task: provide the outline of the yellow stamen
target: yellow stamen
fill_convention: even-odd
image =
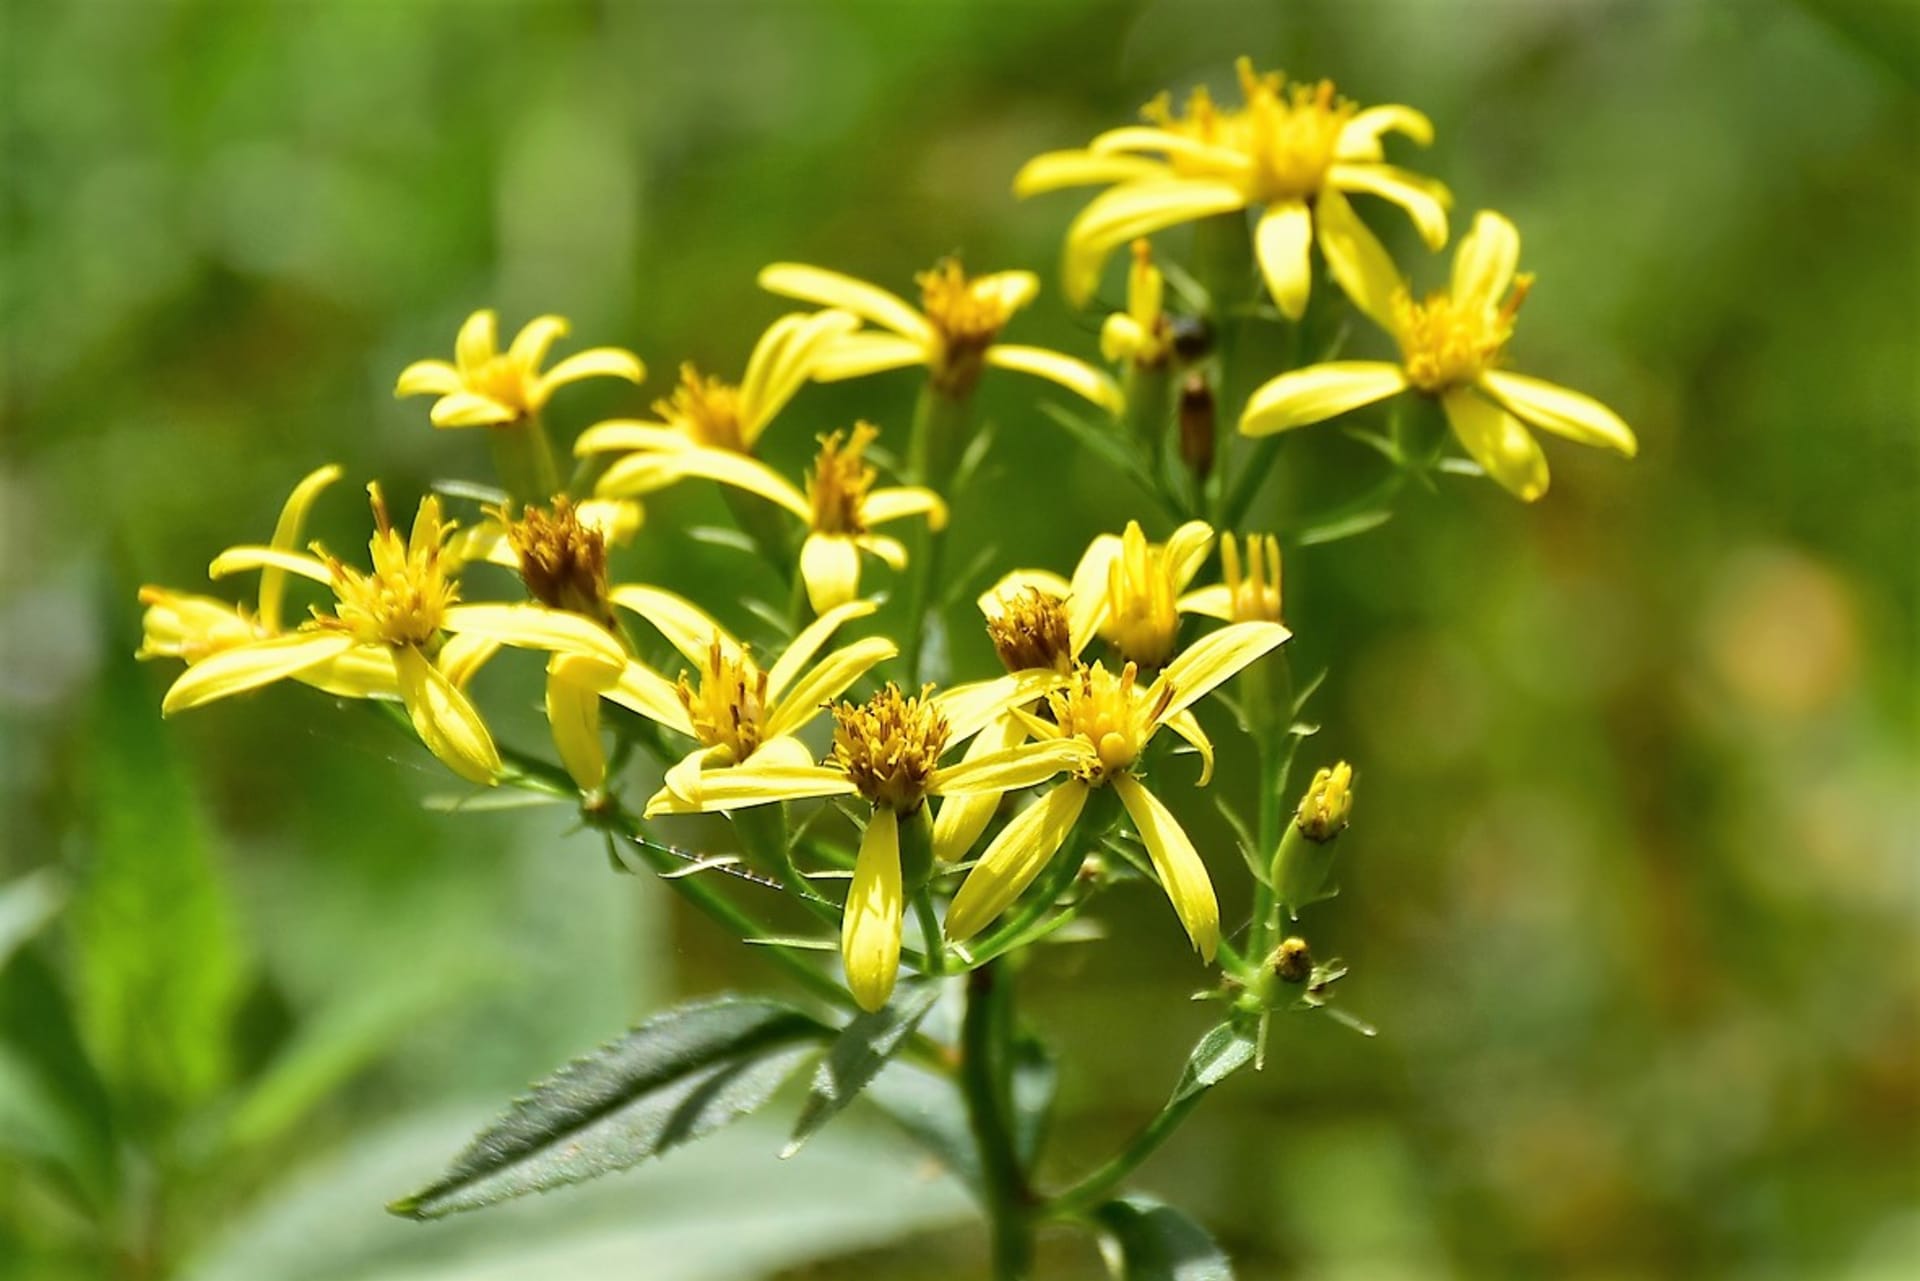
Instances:
[[[939,355],[930,368],[935,386],[950,397],[961,398],[970,393],[982,372],[984,353],[997,340],[1012,312],[1003,296],[982,286],[979,280],[970,280],[956,259],[946,257],[931,270],[915,276],[922,293],[922,310],[939,340]]]
[[[823,534],[861,535],[867,528],[860,512],[877,473],[864,462],[864,449],[878,436],[878,429],[866,422],[856,424],[843,447],[844,434],[837,431],[823,437],[814,470],[807,483],[807,491],[812,507],[812,529]]]
[[[1068,616],[1063,601],[1030,586],[1023,592],[999,597],[1000,612],[987,617],[986,626],[997,654],[1010,673],[1039,668],[1066,672],[1071,666],[1073,658]]]
[[[1533,277],[1526,273],[1516,277],[1510,296],[1496,309],[1463,305],[1447,292],[1434,292],[1423,302],[1416,302],[1404,291],[1394,298],[1395,331],[1403,352],[1403,364],[1410,382],[1422,391],[1433,394],[1473,382],[1494,365],[1512,334],[1515,317],[1531,288]]]
[[[768,678],[746,652],[728,647],[717,636],[711,643],[706,660],[699,672],[697,689],[685,673],[677,681],[677,694],[701,743],[708,748],[724,748],[736,763],[744,760],[761,745],[768,702]]]
[[[679,384],[669,398],[654,401],[654,410],[665,421],[680,428],[697,443],[707,447],[738,452],[747,452],[743,430],[739,388],[716,377],[703,376],[689,361],[681,366]]]
[[[315,614],[319,625],[346,631],[363,643],[396,646],[426,646],[437,636],[448,608],[460,599],[442,553],[453,524],[442,520],[439,498],[431,495],[422,500],[409,540],[402,537],[392,524],[380,487],[374,482],[367,487],[377,528],[370,542],[371,573],[363,573],[316,548],[331,573],[337,604],[334,615]]]
[[[1081,772],[1082,780],[1094,785],[1131,768],[1150,738],[1159,715],[1171,701],[1174,690],[1163,682],[1151,704],[1137,684],[1138,667],[1129,661],[1117,676],[1100,664],[1082,665],[1075,674],[1076,679],[1064,690],[1048,695],[1049,707],[1063,737],[1079,736],[1093,747],[1098,761]]]
[[[862,706],[842,702],[832,709],[836,722],[830,761],[846,772],[859,792],[875,805],[902,815],[911,814],[923,801],[950,734],[949,722],[930,701],[931,686],[924,687],[918,697],[905,697],[891,681]]]

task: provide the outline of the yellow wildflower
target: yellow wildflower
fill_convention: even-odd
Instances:
[[[371,572],[359,571],[326,554],[306,555],[271,546],[237,546],[222,553],[210,566],[211,577],[253,569],[275,569],[330,586],[336,598],[333,613],[318,612],[299,630],[226,648],[189,667],[164,695],[163,714],[184,710],[305,673],[348,656],[370,660],[368,680],[356,688],[336,666],[334,693],[376,698],[397,689],[424,744],[460,775],[474,782],[493,783],[500,769],[500,759],[483,719],[459,687],[462,678],[498,644],[574,653],[616,667],[626,658],[618,642],[603,628],[575,616],[534,605],[462,604],[445,544],[453,528],[442,520],[437,496],[422,500],[409,539],[393,528],[378,484],[367,487],[377,527],[370,542]],[[465,638],[457,649],[443,639],[447,634]]]
[[[1545,456],[1524,423],[1585,444],[1610,448],[1630,458],[1638,450],[1633,432],[1611,409],[1588,397],[1544,381],[1498,368],[1532,277],[1515,275],[1520,250],[1518,233],[1507,218],[1483,211],[1456,249],[1450,287],[1417,303],[1384,254],[1366,264],[1364,286],[1355,301],[1393,336],[1401,350],[1401,362],[1343,361],[1311,366],[1279,375],[1251,396],[1239,427],[1247,435],[1265,435],[1325,420],[1410,389],[1438,399],[1459,442],[1488,475],[1523,500],[1532,502],[1547,491],[1549,476]]]
[[[952,903],[945,922],[949,939],[964,942],[1017,899],[1062,846],[1095,787],[1114,786],[1194,946],[1210,962],[1219,943],[1218,906],[1204,863],[1176,819],[1135,774],[1136,764],[1157,731],[1242,669],[1285,641],[1290,633],[1277,623],[1235,623],[1200,639],[1174,659],[1147,689],[1138,688],[1136,665],[1129,663],[1117,674],[1100,664],[1080,667],[1068,687],[1048,696],[1051,719],[1026,716],[1029,731],[1042,740],[1062,744],[1075,754],[1074,774],[1012,820],[986,848]]]
[[[1110,362],[1127,362],[1139,368],[1156,368],[1166,363],[1173,349],[1171,320],[1164,310],[1164,277],[1153,261],[1150,242],[1143,237],[1132,242],[1132,264],[1129,272],[1126,310],[1109,314],[1102,328],[1100,344],[1103,357]]]
[[[620,377],[637,384],[644,379],[644,366],[630,351],[611,347],[595,348],[568,356],[542,374],[540,367],[554,341],[568,331],[567,321],[555,315],[541,316],[522,328],[504,354],[498,350],[497,317],[492,310],[479,310],[467,318],[456,339],[456,361],[422,360],[409,365],[396,380],[396,396],[431,394],[439,397],[431,409],[431,421],[435,427],[501,426],[539,415],[556,387],[595,376]]]
[[[1223,583],[1189,592],[1180,602],[1183,610],[1231,622],[1256,621],[1280,622],[1282,617],[1282,574],[1279,540],[1273,535],[1247,537],[1244,568],[1238,541],[1230,531],[1219,536]]]
[[[915,515],[925,515],[932,529],[944,528],[948,512],[944,501],[933,490],[916,486],[872,488],[877,473],[865,463],[864,450],[879,434],[871,424],[858,423],[849,437],[838,431],[825,436],[804,493],[760,461],[730,451],[698,448],[629,455],[609,469],[596,488],[603,495],[649,492],[688,478],[706,478],[751,492],[782,507],[806,523],[807,533],[800,552],[799,570],[814,611],[820,615],[858,595],[861,552],[875,555],[897,572],[906,566],[906,550],[898,540],[871,532],[873,526]]]
[[[831,347],[814,373],[822,381],[836,381],[899,368],[927,366],[933,386],[954,400],[969,396],[986,365],[1044,377],[1117,415],[1124,406],[1119,387],[1108,375],[1078,360],[1047,349],[1000,342],[1000,333],[1014,313],[1029,303],[1038,292],[1038,279],[1029,271],[1009,271],[968,278],[954,259],[947,259],[918,276],[923,306],[918,310],[885,289],[830,270],[792,263],[773,264],[760,272],[760,286],[776,294],[848,311],[878,327],[846,335]]]
[[[1442,183],[1383,162],[1382,135],[1398,131],[1424,147],[1432,141],[1432,126],[1425,116],[1409,107],[1393,105],[1363,109],[1337,96],[1330,81],[1287,86],[1279,73],[1256,74],[1249,58],[1236,62],[1244,103],[1239,109],[1220,109],[1201,88],[1195,91],[1184,115],[1173,113],[1164,94],[1144,110],[1148,124],[1107,131],[1085,148],[1035,156],[1016,176],[1014,190],[1021,196],[1073,186],[1114,183],[1078,214],[1068,232],[1065,285],[1069,300],[1080,306],[1091,297],[1108,254],[1120,244],[1174,225],[1259,206],[1263,211],[1254,229],[1254,249],[1270,293],[1281,312],[1294,320],[1304,314],[1311,287],[1311,247],[1316,241],[1341,287],[1353,295],[1362,257],[1384,250],[1348,204],[1347,193],[1373,194],[1402,206],[1432,250],[1446,244],[1449,194]]]
[[[587,429],[575,442],[575,454],[635,450],[677,450],[691,447],[751,453],[765,429],[812,375],[820,355],[859,327],[859,319],[846,311],[828,310],[815,313],[793,313],[777,319],[757,341],[739,385],[702,375],[692,363],[682,364],[680,384],[669,398],[655,401],[653,407],[660,421],[612,420]]]

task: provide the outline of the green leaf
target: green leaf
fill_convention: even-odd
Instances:
[[[1122,1281],[1233,1281],[1232,1264],[1204,1228],[1183,1212],[1150,1197],[1137,1195],[1109,1201],[1093,1213],[1103,1232],[1103,1248],[1111,1268]]]
[[[1038,406],[1042,413],[1063,428],[1079,444],[1131,479],[1146,493],[1158,498],[1160,493],[1151,473],[1136,456],[1119,430],[1111,421],[1091,422],[1053,402],[1043,401]]]
[[[1014,1042],[1011,1067],[1011,1096],[1014,1146],[1024,1166],[1031,1168],[1037,1159],[1050,1126],[1058,1075],[1055,1059],[1044,1043],[1035,1037],[1023,1036]]]
[[[1257,851],[1257,844],[1253,835],[1243,819],[1222,793],[1215,793],[1213,799],[1217,810],[1227,822],[1234,835],[1236,846],[1257,882],[1267,884],[1269,880],[1268,859]],[[1283,778],[1276,782],[1276,786],[1285,784]]]
[[[61,1168],[82,1200],[100,1210],[110,1205],[118,1182],[114,1107],[80,1041],[69,1000],[38,945],[20,949],[0,972],[0,1097],[0,1151],[28,1152]]]
[[[769,999],[722,997],[670,1009],[538,1083],[496,1123],[476,1137],[438,1182],[387,1207],[394,1214],[429,1219],[616,1172],[708,1133],[762,1106],[824,1036],[826,1028],[801,1010]]]
[[[0,968],[4,967],[15,951],[34,936],[61,908],[67,898],[67,888],[59,872],[50,866],[16,879],[0,889]]]
[[[67,917],[78,1022],[95,1064],[136,1114],[175,1114],[211,1096],[229,1079],[232,1023],[243,997],[246,964],[230,899],[219,876],[173,734],[160,722],[158,689],[129,658],[106,665],[88,726],[86,766],[79,774],[81,812],[93,816]]]
[[[941,986],[934,981],[903,984],[881,1010],[857,1016],[843,1028],[828,1054],[817,1067],[808,1099],[782,1156],[783,1160],[796,1154],[809,1138],[865,1089],[891,1057],[900,1049],[937,1000]]]
[[[1196,1045],[1168,1104],[1177,1103],[1196,1093],[1213,1087],[1252,1061],[1256,1047],[1254,1037],[1231,1022],[1220,1024],[1209,1030]]]
[[[944,1166],[984,1204],[984,1183],[963,1097],[954,1081],[911,1062],[897,1059],[886,1064],[865,1092],[867,1099]]]

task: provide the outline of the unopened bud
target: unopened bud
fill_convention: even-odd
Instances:
[[[1270,877],[1279,900],[1295,920],[1302,908],[1338,893],[1328,885],[1336,852],[1336,837],[1348,824],[1352,803],[1353,772],[1350,765],[1340,761],[1335,767],[1319,769],[1298,807],[1294,821],[1288,825],[1273,858]]]
[[[1280,943],[1270,959],[1270,966],[1274,974],[1285,983],[1298,984],[1306,982],[1312,973],[1313,961],[1308,942],[1297,936],[1290,936]]]
[[[1181,458],[1196,479],[1203,480],[1210,474],[1214,460],[1216,405],[1214,394],[1205,374],[1197,372],[1188,375],[1181,387],[1178,409],[1179,439]]]
[[[1347,762],[1342,761],[1330,768],[1322,768],[1315,775],[1297,810],[1296,823],[1302,835],[1318,844],[1334,840],[1348,825],[1352,807],[1353,770]]]

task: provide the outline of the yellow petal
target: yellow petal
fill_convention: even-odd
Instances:
[[[1176,591],[1186,586],[1198,572],[1212,549],[1214,541],[1214,530],[1205,521],[1194,520],[1183,523],[1169,537],[1163,549],[1164,563]]]
[[[1399,272],[1384,247],[1335,188],[1324,188],[1316,203],[1315,222],[1321,251],[1336,282],[1360,311],[1389,333],[1395,332],[1394,297],[1405,287]]]
[[[1060,150],[1036,155],[1023,165],[1014,178],[1013,193],[1020,199],[1040,193],[1079,186],[1102,185],[1145,179],[1170,178],[1174,176],[1172,168],[1162,161],[1142,156],[1121,153],[1103,154],[1085,150]]]
[[[1003,611],[1001,600],[1015,598],[1029,589],[1039,590],[1043,595],[1059,600],[1066,600],[1072,588],[1066,579],[1051,571],[1036,569],[1015,569],[1007,573],[977,599],[978,608],[989,617],[999,617]]]
[[[1307,206],[1298,200],[1270,207],[1256,224],[1254,240],[1255,252],[1268,289],[1277,307],[1288,320],[1298,321],[1304,313],[1309,299],[1312,279],[1311,256],[1313,221]]]
[[[355,641],[343,632],[307,631],[262,640],[220,651],[189,667],[168,690],[162,701],[162,715],[169,715],[270,684],[334,658],[353,647]]]
[[[892,292],[841,273],[801,264],[777,263],[763,269],[757,279],[761,287],[773,293],[826,307],[843,309],[923,345],[933,340],[933,331],[927,319]]]
[[[565,319],[555,315],[543,315],[523,326],[511,343],[507,353],[508,360],[531,376],[544,362],[553,342],[568,332],[569,326]]]
[[[262,639],[260,631],[237,607],[226,601],[149,586],[141,588],[138,599],[146,606],[142,618],[143,639],[136,656],[140,658],[174,657],[192,664],[217,651]]]
[[[1120,773],[1111,781],[1148,851],[1149,857],[1192,943],[1209,964],[1214,959],[1219,941],[1218,903],[1207,870],[1186,833],[1165,806],[1133,776]]]
[[[972,847],[989,824],[1001,801],[1000,793],[983,792],[950,795],[940,801],[933,827],[932,844],[935,857],[946,862],[958,861]],[[1025,736],[1024,727],[1014,717],[1003,715],[993,720],[967,743],[963,761],[977,761],[1018,744]]]
[[[398,675],[392,651],[383,646],[357,645],[334,658],[293,674],[292,679],[337,697],[360,699],[394,699],[399,697]]]
[[[579,615],[534,604],[463,604],[447,609],[443,625],[449,632],[477,634],[504,645],[541,650],[575,653],[595,658],[612,667],[621,667],[627,660],[627,653],[617,638],[605,628]]]
[[[602,691],[602,696],[611,701],[689,738],[697,736],[684,704],[679,699],[675,685],[638,662],[629,662],[623,667],[614,683]],[[595,660],[578,660],[600,666]]]
[[[1074,778],[1058,785],[1018,815],[990,843],[952,901],[944,922],[948,939],[960,943],[976,934],[1018,898],[1059,850],[1084,808],[1089,792],[1085,784]]]
[[[463,376],[478,373],[497,353],[497,316],[493,310],[485,309],[473,312],[463,324],[456,338],[456,365]]]
[[[814,358],[813,376],[821,382],[835,382],[928,363],[931,353],[924,342],[892,333],[862,331],[837,339],[828,345]]]
[[[1034,272],[1023,270],[1008,270],[981,275],[970,282],[969,291],[976,298],[990,300],[1003,314],[1010,314],[1027,306],[1037,296],[1040,286],[1039,278]]]
[[[822,710],[822,705],[837,697],[874,666],[897,655],[898,649],[894,642],[883,637],[868,637],[832,652],[797,681],[769,713],[765,729],[770,736],[792,734]]]
[[[631,584],[613,587],[607,595],[613,604],[634,613],[655,628],[688,662],[697,666],[706,661],[712,643],[717,637],[729,652],[739,652],[741,645],[720,623],[691,602],[672,592],[649,586]]]
[[[1355,114],[1342,129],[1335,151],[1336,158],[1345,161],[1379,161],[1382,156],[1381,136],[1389,132],[1399,132],[1421,147],[1430,146],[1433,140],[1433,127],[1428,117],[1413,108],[1399,105],[1383,105],[1365,109]]]
[[[622,451],[676,451],[693,447],[696,443],[686,433],[665,424],[636,420],[619,419],[606,421],[588,428],[576,438],[573,448],[574,455]]]
[[[1371,361],[1342,361],[1315,365],[1283,373],[1260,387],[1250,398],[1239,424],[1240,433],[1253,436],[1270,434],[1323,421],[1401,392],[1409,385],[1400,365]]]
[[[481,668],[497,654],[501,647],[500,642],[474,634],[461,634],[448,637],[435,659],[436,665],[456,687],[464,689]],[[582,657],[574,660],[589,666],[596,672],[605,671],[605,665],[596,660]],[[382,650],[382,654],[391,665],[391,655]],[[362,652],[374,653],[372,647],[362,647]],[[562,661],[568,661],[568,655],[556,655]]]
[[[1148,126],[1126,126],[1106,131],[1098,136],[1089,144],[1089,150],[1097,155],[1143,151],[1157,151],[1185,162],[1189,167],[1198,166],[1210,170],[1210,176],[1242,176],[1251,169],[1251,161],[1241,151],[1208,143],[1188,135]]]
[[[1229,589],[1222,583],[1194,590],[1180,597],[1177,602],[1177,611],[1230,622],[1233,616],[1233,601]]]
[[[561,360],[539,378],[533,390],[532,399],[536,408],[544,404],[554,390],[569,383],[593,377],[618,377],[635,384],[643,383],[645,376],[644,365],[634,354],[623,349],[604,347],[578,352]]]
[[[1476,215],[1472,228],[1460,241],[1455,250],[1449,291],[1456,306],[1471,313],[1497,307],[1511,284],[1519,262],[1520,242],[1517,230],[1509,220],[1491,211],[1481,211]]]
[[[906,568],[908,558],[904,544],[889,536],[869,534],[855,536],[853,542],[858,548],[880,559],[896,572]]]
[[[1123,312],[1115,312],[1109,314],[1103,323],[1100,336],[1100,349],[1102,358],[1112,363],[1117,363],[1130,358],[1148,342],[1148,335],[1134,317]]]
[[[850,989],[860,1007],[870,1012],[882,1008],[893,991],[899,967],[904,902],[897,816],[890,809],[876,808],[864,832],[844,910],[842,934],[842,954]]]
[[[763,463],[745,455],[726,450],[691,448],[678,451],[635,454],[613,465],[595,488],[600,493],[644,492],[679,479],[702,478],[741,489],[779,505],[803,520],[811,520],[812,506],[802,492]]]
[[[1201,637],[1178,654],[1162,672],[1159,682],[1172,687],[1172,697],[1159,719],[1164,725],[1167,719],[1193,704],[1244,668],[1287,640],[1292,633],[1280,623],[1251,621],[1231,624]]]
[[[1013,344],[996,344],[988,349],[986,360],[988,364],[1045,378],[1093,403],[1111,414],[1117,415],[1124,411],[1124,397],[1118,384],[1107,374],[1079,360],[1047,349]]]
[[[818,358],[831,344],[857,330],[860,319],[847,311],[831,310],[812,313],[793,313],[779,318],[766,330],[752,352],[739,392],[742,437],[750,450],[765,427],[811,377]]]
[[[801,549],[799,568],[812,607],[816,614],[823,614],[857,596],[860,570],[859,549],[853,540],[844,536],[815,533],[808,536]]]
[[[1245,197],[1237,187],[1217,180],[1147,180],[1115,187],[1094,198],[1071,223],[1068,230],[1064,288],[1069,301],[1076,306],[1085,305],[1097,288],[1102,267],[1113,247],[1178,224],[1246,207]]]
[[[1435,180],[1392,165],[1337,163],[1329,170],[1327,183],[1344,191],[1373,194],[1401,206],[1408,214],[1428,247],[1436,251],[1444,246],[1448,237],[1447,209],[1452,201],[1446,186]]]
[[[845,771],[823,766],[752,761],[727,768],[711,770],[702,776],[697,801],[676,797],[663,788],[649,800],[644,816],[725,811],[775,802],[852,794],[855,790]]]
[[[502,765],[488,728],[471,702],[415,647],[405,646],[394,649],[400,694],[422,743],[455,773],[469,781],[485,785],[496,784]]]
[[[644,522],[644,509],[636,502],[613,499],[587,499],[577,504],[575,510],[580,524],[598,532],[609,546],[626,545]]]
[[[861,505],[860,514],[863,523],[869,526],[885,523],[911,516],[926,514],[930,529],[937,531],[945,527],[948,517],[947,505],[939,494],[930,489],[916,486],[887,488],[871,491]]]
[[[1115,535],[1103,534],[1092,539],[1073,571],[1067,603],[1070,641],[1073,654],[1077,657],[1105,621],[1110,604],[1107,593],[1111,565],[1123,552],[1122,540]]]
[[[558,656],[550,662],[545,697],[546,711],[557,753],[569,774],[583,791],[594,792],[605,782],[606,760],[600,740],[599,693],[567,678]]]
[[[1513,414],[1534,425],[1584,444],[1612,449],[1631,459],[1637,452],[1637,442],[1632,431],[1618,415],[1597,400],[1540,379],[1504,371],[1488,371],[1479,385]]]
[[[767,672],[767,694],[776,700],[787,686],[806,666],[826,641],[839,627],[856,618],[870,616],[878,608],[873,601],[854,600],[825,612],[798,633]]]
[[[413,362],[403,370],[396,381],[395,396],[402,397],[423,394],[442,396],[461,390],[463,385],[458,370],[446,361],[430,359]]]
[[[256,569],[277,571],[283,574],[289,573],[321,584],[332,585],[332,576],[325,564],[312,556],[271,547],[243,545],[225,549],[209,565],[209,577],[216,580],[237,573]]]
[[[730,750],[724,747],[696,748],[667,769],[663,776],[663,790],[682,801],[694,805],[698,804],[705,772],[709,766],[722,767],[733,763]]]
[[[1032,787],[1061,773],[1088,764],[1088,753],[1084,744],[1076,738],[1051,741],[1024,743],[936,770],[931,775],[930,791],[937,796],[988,793],[997,795]]]
[[[1195,786],[1205,787],[1209,783],[1213,773],[1215,761],[1214,749],[1210,739],[1204,731],[1190,707],[1168,716],[1165,723],[1168,728],[1196,749],[1202,760],[1202,772]]]
[[[1533,502],[1546,493],[1549,482],[1548,464],[1538,444],[1518,419],[1478,392],[1468,388],[1455,388],[1442,395],[1442,406],[1455,435],[1465,449],[1490,477],[1523,501]]]
[[[764,739],[747,759],[757,765],[809,766],[815,763],[812,754],[803,741],[790,735],[776,735]]]
[[[933,706],[948,720],[950,742],[962,741],[981,731],[1010,708],[1034,702],[1067,683],[1067,678],[1057,673],[1035,669],[949,687],[933,695]]]
[[[430,409],[430,421],[435,427],[444,428],[496,425],[513,421],[519,416],[518,411],[492,398],[464,391],[443,396]]]

